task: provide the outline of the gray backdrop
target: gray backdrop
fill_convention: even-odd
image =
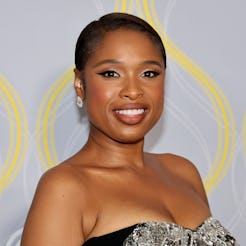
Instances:
[[[204,181],[213,213],[238,239],[242,246],[246,244],[246,189],[245,185],[246,163],[246,136],[245,85],[246,29],[245,1],[213,0],[202,1],[192,0],[120,1],[112,0],[98,1],[58,0],[48,1],[15,0],[5,1],[1,0],[0,13],[0,176],[0,245],[18,246],[23,225],[38,179],[43,172],[76,152],[85,142],[88,132],[86,116],[80,116],[75,105],[75,97],[72,86],[73,77],[72,73],[75,41],[82,28],[90,21],[108,12],[119,11],[133,13],[149,21],[160,33],[165,43],[168,55],[165,107],[165,113],[157,125],[146,137],[146,150],[154,152],[172,152],[186,157],[196,164]]]

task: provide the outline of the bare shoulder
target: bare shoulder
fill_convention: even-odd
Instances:
[[[171,170],[176,173],[181,175],[185,178],[189,178],[190,181],[191,176],[195,178],[200,177],[200,175],[195,165],[189,160],[188,159],[178,155],[167,153],[169,154],[160,154],[159,157],[161,161],[161,164],[170,170]]]
[[[191,185],[203,199],[208,205],[208,202],[206,194],[200,174],[196,166],[190,161],[186,158],[173,154],[167,153],[169,154],[159,154],[155,155],[163,169],[173,174],[180,179],[184,180],[187,184]]]
[[[84,207],[86,207],[84,196],[86,196],[83,181],[76,176],[76,172],[68,165],[61,164],[51,169],[43,174],[38,184],[33,200],[25,225],[22,238],[21,246],[36,245],[76,245],[83,240],[82,212]]]
[[[86,190],[84,186],[84,180],[78,177],[77,173],[68,165],[61,164],[44,173],[40,179],[37,188],[34,198],[35,203],[35,199],[39,199],[41,198],[45,200],[51,199],[56,200],[60,200],[64,202],[68,200],[73,199],[73,203],[76,202],[80,202],[79,198],[78,193],[84,194]]]

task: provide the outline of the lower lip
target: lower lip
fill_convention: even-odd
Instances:
[[[130,125],[135,125],[141,122],[144,118],[146,114],[146,110],[145,112],[140,114],[132,115],[121,114],[114,112],[115,117],[120,121],[125,124]]]

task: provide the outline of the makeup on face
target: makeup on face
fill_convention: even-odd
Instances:
[[[165,72],[165,68],[163,59],[159,49],[151,39],[143,32],[121,29],[106,34],[94,53],[89,59],[85,69],[86,91],[86,101],[88,116],[91,123],[98,129],[107,135],[115,139],[122,141],[130,136],[133,138],[141,138],[150,130],[160,117],[162,110]]]

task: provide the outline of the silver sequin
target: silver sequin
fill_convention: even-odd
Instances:
[[[219,221],[211,217],[210,217],[200,226],[195,230],[191,230],[178,225],[173,223],[161,222],[147,222],[139,223],[133,231],[127,238],[124,242],[122,246],[240,246],[236,241],[231,235],[219,222]]]

